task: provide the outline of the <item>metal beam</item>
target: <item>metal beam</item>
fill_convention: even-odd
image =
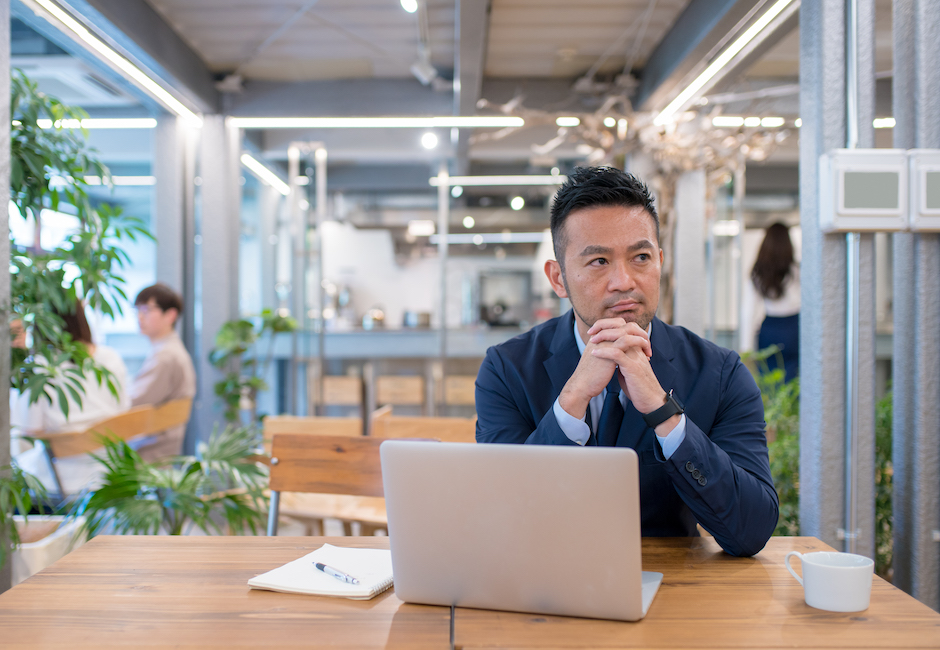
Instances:
[[[202,60],[145,0],[58,0],[60,4],[78,14],[101,35],[156,77],[183,94],[203,112],[217,112],[221,106],[220,95],[214,85],[214,77]]]
[[[679,80],[711,51],[716,44],[759,0],[692,0],[656,47],[645,63],[639,85],[632,101],[635,108],[647,110],[671,90]]]
[[[481,95],[484,73],[485,55],[488,32],[490,9],[490,2],[486,0],[456,0],[457,4],[456,8],[455,35],[457,43],[455,60],[454,109],[455,114],[465,116],[476,114],[476,105]],[[465,129],[460,131],[456,152],[455,174],[460,175],[466,174],[469,164],[469,144],[470,130]]]

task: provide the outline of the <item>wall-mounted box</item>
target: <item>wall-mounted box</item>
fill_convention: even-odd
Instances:
[[[909,162],[910,188],[910,230],[924,232],[940,232],[940,150],[932,149],[915,149],[908,152]]]
[[[819,162],[820,206],[820,228],[827,233],[839,232],[902,231],[908,229],[908,156],[906,150],[894,149],[836,149],[822,155]]]

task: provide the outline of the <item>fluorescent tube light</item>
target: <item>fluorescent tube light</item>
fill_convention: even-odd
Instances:
[[[556,125],[560,127],[575,127],[580,125],[580,120],[578,117],[570,116],[562,116],[557,118],[556,119]]]
[[[761,125],[761,117],[748,117],[744,119],[744,127],[756,127]]]
[[[762,127],[769,128],[775,128],[783,126],[785,123],[785,119],[781,117],[766,117],[761,119],[760,124]]]
[[[55,18],[89,48],[125,75],[172,112],[198,125],[202,124],[202,119],[194,112],[187,107],[166,89],[150,77],[129,60],[114,50],[58,5],[50,0],[31,0]]]
[[[80,120],[71,119],[57,120],[54,125],[51,119],[37,119],[37,127],[45,129],[58,128],[110,129],[151,129],[157,127],[157,120],[153,118],[88,118]]]
[[[436,229],[435,222],[431,220],[412,220],[408,223],[407,232],[414,237],[423,236],[421,237],[433,235]]]
[[[505,116],[438,116],[434,117],[310,117],[280,118],[250,117],[231,117],[227,119],[231,125],[238,128],[359,128],[499,128],[524,126],[525,122],[521,117]]]
[[[507,233],[484,233],[470,234],[452,233],[447,235],[447,244],[474,244],[479,245],[485,243],[503,244],[510,243],[540,243],[544,240],[546,236],[544,232],[511,232]],[[435,234],[430,236],[429,241],[430,244],[436,244],[440,243],[441,235]]]
[[[885,118],[877,118],[873,120],[873,127],[877,129],[893,128],[896,126],[896,122],[895,118],[891,117]]]
[[[279,177],[274,172],[250,155],[245,152],[240,159],[243,165],[251,171],[263,182],[271,186],[286,197],[290,192],[290,187]]]
[[[670,103],[666,107],[654,120],[654,124],[662,126],[670,122],[677,111],[681,108],[723,68],[739,53],[789,5],[794,0],[779,0],[767,11],[760,18],[726,49]]]
[[[448,185],[473,186],[543,186],[560,185],[566,181],[567,177],[563,175],[507,175],[503,176],[451,176],[448,180]],[[440,185],[439,178],[436,176],[429,179],[430,186],[436,186]]]
[[[738,128],[744,125],[744,118],[739,116],[717,116],[712,119],[713,126],[719,128]]]

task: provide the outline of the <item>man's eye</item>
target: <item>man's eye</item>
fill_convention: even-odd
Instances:
[[[591,264],[596,265],[604,265],[608,263],[608,261],[604,258],[597,258],[593,260],[592,259]]]
[[[637,261],[644,262],[648,261],[650,259],[650,255],[646,253],[641,253],[635,258]]]

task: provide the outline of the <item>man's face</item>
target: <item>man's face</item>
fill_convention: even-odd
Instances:
[[[147,303],[141,304],[136,306],[139,326],[141,333],[152,339],[159,339],[171,333],[177,316],[177,310],[172,308],[164,312],[152,297]]]
[[[545,270],[557,295],[569,298],[578,321],[578,326],[583,340],[588,329],[599,319],[620,317],[629,322],[635,322],[645,330],[653,318],[658,306],[663,253],[658,245],[654,223],[650,214],[643,207],[596,206],[571,212],[563,225],[567,243],[564,253],[564,272],[554,259],[546,263]]]

